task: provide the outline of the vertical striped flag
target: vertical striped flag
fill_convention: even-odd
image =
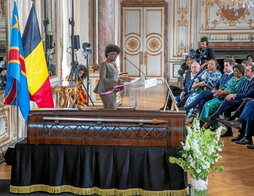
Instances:
[[[26,75],[26,69],[24,60],[24,56],[21,36],[20,29],[18,13],[16,3],[14,0],[14,4],[11,24],[10,41],[8,61],[7,78],[7,82],[5,91],[4,96],[4,104],[15,105],[19,106],[21,113],[25,120],[27,120],[30,107],[29,98],[28,85]]]
[[[34,3],[33,3],[23,34],[22,38],[24,51],[24,55],[27,75],[28,87],[30,94],[30,99],[36,102],[39,108],[53,108],[54,106],[50,82],[45,55],[43,47],[43,43],[41,39],[40,31],[35,8]]]

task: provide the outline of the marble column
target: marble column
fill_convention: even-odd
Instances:
[[[106,45],[115,43],[115,0],[98,0],[98,48],[99,54],[98,52],[99,59],[99,63],[103,62],[105,59],[105,55],[104,53]]]

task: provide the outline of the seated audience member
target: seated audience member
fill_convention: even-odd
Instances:
[[[190,117],[193,115],[193,108],[188,109],[188,108],[185,107],[187,106],[195,100],[202,91],[207,90],[205,91],[210,91],[218,86],[219,81],[222,75],[220,71],[217,70],[217,61],[215,60],[210,60],[208,64],[208,69],[206,69],[199,74],[197,78],[196,77],[192,86],[192,90],[193,92],[188,98],[183,109],[187,110],[188,114],[187,116]]]
[[[182,90],[180,95],[176,97],[176,99],[178,107],[184,107],[182,106],[186,103],[185,102],[192,91],[191,88],[195,78],[198,74],[200,71],[200,65],[196,62],[195,62],[191,64],[191,71],[187,73],[186,77],[187,81],[186,79],[185,85],[183,90]],[[190,79],[187,79],[188,77]]]
[[[239,135],[235,138],[232,139],[232,141],[238,144],[247,145],[245,144],[249,144],[252,145],[247,148],[254,149],[254,145],[251,144],[253,144],[252,138],[254,130],[254,100],[250,100],[246,105],[240,117],[237,121],[229,121],[228,123],[232,125],[237,127],[239,130]]]
[[[0,73],[5,70],[6,70],[6,57],[4,56],[0,63]]]
[[[181,68],[178,73],[179,73],[178,82],[178,86],[170,86],[172,92],[174,96],[179,96],[185,85],[189,82],[190,78],[190,67],[191,65],[194,61],[194,59],[190,59],[189,57],[186,57],[186,59],[185,63],[181,65]],[[172,103],[172,101],[170,97],[168,98],[170,99],[166,100],[164,106],[159,110],[164,110],[165,106],[167,110],[170,110]],[[167,89],[166,98],[167,99],[168,95],[168,91]],[[183,79],[183,83],[179,80],[181,80],[182,77]]]
[[[213,49],[208,47],[209,42],[207,37],[202,37],[200,41],[200,49],[199,47],[196,51],[196,53],[200,60],[201,61],[197,63],[200,63],[202,71],[203,70],[207,69],[208,62],[213,59],[214,60],[216,59],[215,56],[214,50]]]
[[[228,59],[224,60],[224,73],[220,79],[218,85],[218,87],[216,87],[213,89],[204,90],[188,105],[183,109],[190,110],[191,108],[195,108],[198,104],[198,113],[201,113],[203,107],[205,103],[213,98],[213,92],[214,94],[217,90],[218,89],[224,89],[225,87],[226,82],[234,76],[233,70],[234,62],[233,60]]]
[[[239,118],[239,117],[241,114],[244,108],[248,102],[252,100],[252,98],[244,98],[241,104],[240,105],[236,105],[235,107],[226,108],[224,112],[225,117],[223,118],[225,119],[219,119],[219,122],[220,120],[223,124],[224,121],[229,121],[233,120],[237,118]],[[234,114],[232,116],[231,113],[235,110]],[[249,97],[253,97],[252,95]],[[235,109],[236,107],[236,111]]]
[[[246,68],[246,67],[248,64],[249,63],[245,60],[244,59],[241,63],[242,66],[243,64],[244,68]]]
[[[187,55],[183,64],[182,62],[180,69],[178,71],[178,77],[177,79],[178,83],[183,83],[185,79],[186,74],[190,71],[190,67],[191,65],[194,61],[194,59],[192,59],[188,56]]]
[[[203,119],[204,120],[207,122],[210,122],[210,124],[215,124],[216,121],[219,120],[219,115],[222,115],[224,111],[228,111],[233,108],[236,109],[244,100],[244,98],[254,98],[254,66],[252,66],[248,65],[245,70],[245,77],[247,77],[247,80],[244,81],[239,89],[236,93],[227,95],[224,101],[219,107],[212,115],[207,118]],[[222,136],[232,136],[233,133],[231,128],[228,128],[228,131]]]
[[[253,62],[253,56],[251,55],[247,55],[246,60],[248,63],[249,64],[251,64],[252,66]]]
[[[247,79],[244,75],[245,70],[243,66],[241,65],[235,65],[234,68],[234,77],[231,78],[226,84],[224,89],[221,89],[215,92],[213,95],[215,98],[205,103],[205,104],[200,115],[200,119],[204,122],[206,122],[205,128],[210,126],[210,122],[208,123],[206,119],[206,118],[214,113],[220,105],[224,102],[224,97],[225,99],[226,95],[236,93],[240,88],[243,82]],[[216,125],[212,127],[215,128],[216,128],[217,125]]]

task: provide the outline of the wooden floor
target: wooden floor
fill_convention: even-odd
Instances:
[[[250,150],[246,148],[246,146],[236,144],[231,142],[232,137],[224,138],[223,139],[225,143],[223,150],[221,154],[223,157],[219,163],[225,167],[224,173],[215,173],[209,175],[209,196],[254,196],[254,150]],[[138,98],[138,109],[158,110],[162,106],[164,102],[165,90],[163,86],[149,88],[145,90],[145,98]],[[4,163],[0,165],[0,179],[10,179],[11,171],[11,167]],[[234,130],[234,136],[237,135],[237,130]]]

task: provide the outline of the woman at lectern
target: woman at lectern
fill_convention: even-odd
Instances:
[[[94,90],[94,92],[99,94],[101,99],[102,100],[104,109],[112,110],[116,110],[117,109],[116,98],[117,86],[123,84],[123,81],[120,80],[116,63],[117,56],[118,56],[121,50],[118,46],[112,44],[108,44],[110,45],[107,45],[105,51],[106,61],[102,62],[100,66],[100,78],[98,83]]]

